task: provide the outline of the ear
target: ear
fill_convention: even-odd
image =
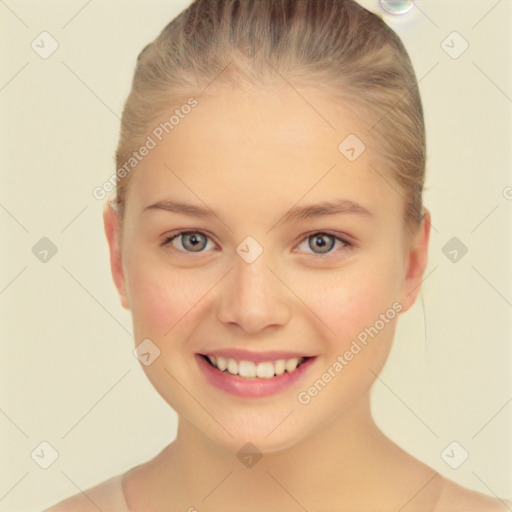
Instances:
[[[131,309],[126,291],[126,282],[122,266],[121,249],[121,220],[119,214],[115,211],[110,202],[108,202],[103,212],[104,228],[109,247],[110,255],[110,266],[113,279],[120,296],[122,306],[127,309]]]
[[[428,258],[428,248],[431,225],[431,218],[430,213],[425,207],[423,217],[417,233],[412,239],[407,248],[406,253],[406,262],[405,277],[402,289],[402,298],[401,303],[403,306],[402,313],[408,310],[415,302],[421,288],[421,285]]]

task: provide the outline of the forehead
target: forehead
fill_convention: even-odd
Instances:
[[[309,202],[337,197],[345,197],[363,203],[385,202],[387,192],[382,190],[383,180],[374,169],[378,164],[362,120],[350,109],[328,97],[317,93],[311,88],[298,90],[289,86],[248,92],[230,89],[196,97],[197,105],[174,126],[139,164],[128,189],[128,196],[132,195],[139,206],[165,198],[166,193],[178,193],[196,201],[199,196],[205,202],[238,208],[262,208],[262,202],[268,207],[290,208],[303,198]],[[340,148],[340,143],[347,139],[354,142],[356,136],[367,148],[352,162]],[[162,114],[161,122],[166,122],[172,113]],[[359,152],[363,146],[354,149]]]
[[[221,89],[211,95],[199,96],[197,107],[168,135],[177,145],[186,140],[199,146],[201,153],[213,153],[220,158],[229,158],[230,154],[239,157],[257,155],[261,158],[265,156],[264,151],[272,152],[272,156],[285,158],[292,160],[307,157],[308,161],[317,160],[323,155],[327,158],[335,158],[338,154],[338,138],[345,130],[361,131],[362,127],[348,111],[334,101],[320,95],[310,88],[301,91],[290,86],[283,86],[247,91],[236,89]],[[217,145],[200,144],[204,141],[208,141]]]

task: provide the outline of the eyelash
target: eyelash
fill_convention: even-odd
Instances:
[[[322,235],[326,235],[333,238],[335,242],[335,244],[329,252],[325,253],[319,253],[309,252],[309,255],[326,258],[337,252],[335,248],[336,242],[341,242],[342,246],[339,250],[344,252],[353,248],[353,244],[347,240],[336,235],[325,231],[318,231],[307,235],[303,238],[299,244],[300,245],[315,236]],[[210,237],[201,231],[187,230],[182,230],[174,232],[167,236],[161,244],[164,247],[172,244],[172,241],[182,235],[189,234],[199,234],[207,238],[208,240],[213,242]],[[178,251],[187,254],[201,254],[207,251],[204,250],[195,252],[174,248]]]

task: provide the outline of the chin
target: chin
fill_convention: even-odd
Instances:
[[[284,428],[280,427],[272,432],[272,429],[254,427],[238,431],[234,430],[230,431],[233,437],[223,432],[221,434],[217,429],[215,432],[208,429],[203,430],[204,434],[217,444],[239,456],[253,451],[257,454],[266,455],[281,452],[290,449],[311,435],[311,432],[303,429]]]

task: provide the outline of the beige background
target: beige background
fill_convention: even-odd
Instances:
[[[4,1],[0,2],[2,65],[0,69],[1,162],[0,217],[2,233],[0,277],[1,363],[0,428],[1,434],[0,511],[38,510],[154,456],[176,433],[176,415],[150,386],[132,353],[131,318],[120,306],[110,276],[101,220],[102,205],[91,192],[114,172],[113,157],[122,105],[128,92],[136,55],[189,1]],[[479,491],[511,498],[511,321],[512,317],[511,240],[511,36],[512,2],[508,0],[422,0],[414,12],[400,19],[386,18],[401,35],[415,65],[424,104],[428,134],[428,176],[425,200],[433,215],[430,260],[423,286],[424,313],[420,302],[401,318],[392,354],[375,387],[374,412],[379,424],[393,440],[447,477]],[[439,454],[454,439],[469,452],[469,458],[458,470],[451,469]],[[38,466],[30,455],[43,440],[49,442],[60,455],[46,471]],[[30,44],[44,30],[60,44],[54,55],[42,60]],[[455,30],[469,43],[469,48],[455,60],[440,45]],[[58,247],[58,253],[45,264],[35,257],[31,248],[45,235]],[[455,264],[441,250],[452,237],[458,237],[470,250]],[[369,9],[378,10],[377,0],[361,2]],[[447,41],[456,51],[462,41],[450,37]]]

